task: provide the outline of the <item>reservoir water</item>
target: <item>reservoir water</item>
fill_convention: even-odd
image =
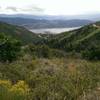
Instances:
[[[35,32],[33,33],[37,33],[48,34],[50,33],[51,34],[57,34],[68,31],[74,30],[79,28],[81,27],[74,27],[72,28],[52,28],[40,29],[32,29],[29,31]]]

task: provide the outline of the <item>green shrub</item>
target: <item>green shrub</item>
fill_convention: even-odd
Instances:
[[[3,35],[5,34],[0,34],[0,61],[6,62],[7,61],[11,62],[12,61],[16,59],[17,59],[18,55],[19,56],[21,48],[21,43],[17,40],[10,37]]]
[[[87,50],[89,49],[82,51],[82,57],[89,60],[100,60],[100,48],[90,48],[92,49]]]

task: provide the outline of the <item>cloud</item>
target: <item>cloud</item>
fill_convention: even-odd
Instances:
[[[36,7],[32,7],[32,9],[33,9],[40,12],[44,12],[44,9],[42,8]]]
[[[18,8],[11,6],[9,6],[4,9],[9,10],[11,10],[15,12],[19,11],[18,10]]]
[[[34,6],[22,7],[23,8],[17,7],[9,6],[4,9],[6,10],[10,10],[16,12],[20,11],[29,12],[33,11],[38,12],[43,12],[45,10],[36,6]],[[1,10],[1,6],[0,8]]]
[[[36,6],[27,6],[29,7],[21,8],[19,9],[22,11],[29,12],[33,12],[31,11],[36,12],[44,12],[44,9],[40,8]]]
[[[0,6],[0,10],[2,10],[2,6]]]
[[[14,5],[10,6],[5,6],[7,7],[3,6],[0,5],[0,13],[14,14],[22,13],[25,14],[43,14],[44,13],[44,9],[39,7],[35,5],[31,5],[19,6],[12,6]]]

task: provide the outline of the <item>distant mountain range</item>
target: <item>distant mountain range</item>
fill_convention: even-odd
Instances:
[[[11,14],[13,15],[7,14],[0,14],[0,17],[15,18],[17,17],[18,18],[34,19],[43,20],[68,20],[79,19],[83,20],[82,19],[86,20],[97,21],[99,21],[100,19],[100,13],[93,13],[89,14],[77,15],[35,15],[21,14]]]
[[[26,15],[20,15],[22,14],[14,15],[7,15],[1,14],[0,17],[0,21],[7,22],[7,23],[16,25],[23,26],[28,29],[33,29],[48,28],[62,28],[77,27],[82,26],[92,23],[93,21],[86,19],[81,19],[73,18],[75,19],[71,18],[69,18],[71,19],[67,18],[67,16],[46,16],[48,15],[44,16]]]

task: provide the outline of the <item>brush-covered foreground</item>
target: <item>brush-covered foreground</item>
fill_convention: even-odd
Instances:
[[[15,61],[11,63],[0,63],[0,100],[100,100],[100,62],[98,61],[92,62],[84,60],[68,58],[61,58],[47,59],[34,59],[29,55],[25,55],[24,57],[20,58],[20,60]]]

